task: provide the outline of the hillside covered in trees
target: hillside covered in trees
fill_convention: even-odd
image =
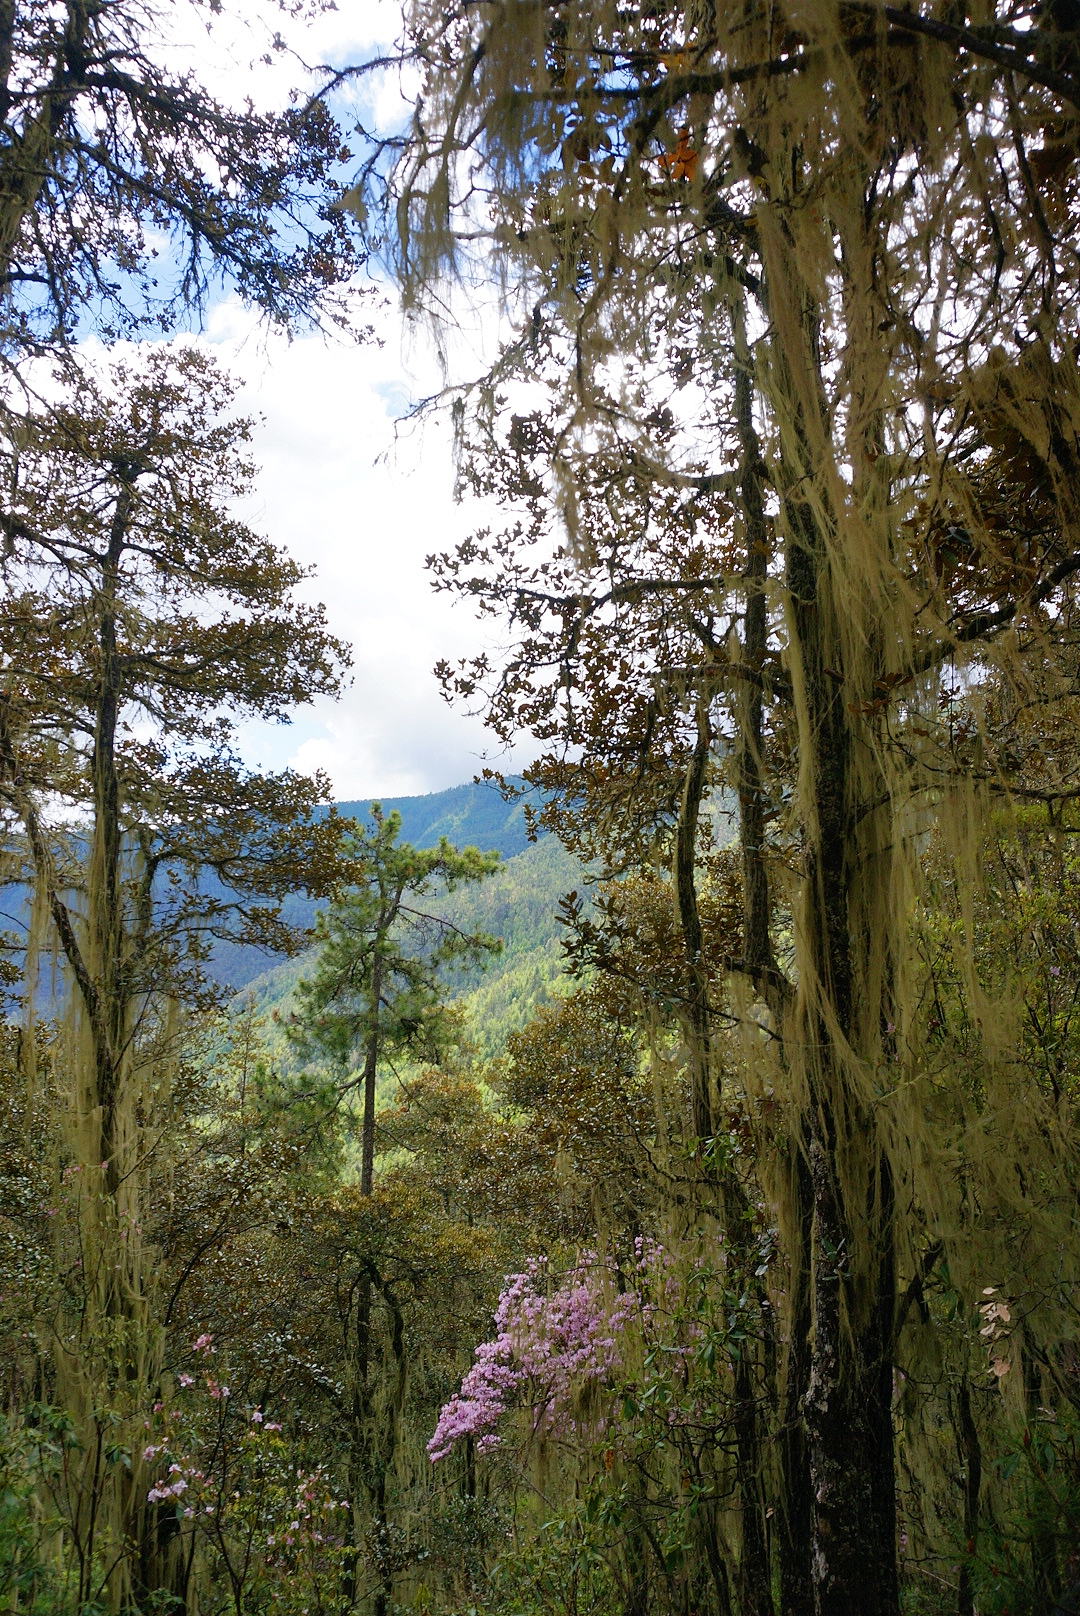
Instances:
[[[503,848],[517,849],[520,806],[495,822],[485,800],[480,814],[467,810],[476,788],[465,787],[426,796],[387,800],[383,810],[402,814],[401,838],[406,839],[410,820],[417,828],[414,844],[420,848],[436,846],[445,824],[446,798],[453,804],[455,840],[503,853],[502,863],[486,881],[438,898],[434,907],[464,931],[489,933],[503,944],[500,954],[447,986],[467,1007],[469,1036],[485,1057],[501,1053],[508,1034],[522,1029],[539,1006],[561,989],[564,965],[559,918],[560,902],[567,893],[585,885],[583,868],[549,833],[542,833],[535,844],[505,856]],[[239,1003],[251,995],[261,1016],[286,1013],[295,984],[311,970],[316,950],[248,977],[266,959],[252,949],[240,957],[245,971],[232,976],[229,986],[239,988]],[[339,804],[340,812],[365,818],[370,804]],[[308,900],[305,919],[312,924],[319,905]]]
[[[395,39],[317,68],[291,43],[328,8],[138,0],[10,0],[0,11],[0,870],[7,901],[0,973],[0,1609],[37,1616],[1066,1616],[1080,1606],[1080,10],[1069,0],[404,1]],[[444,412],[454,435],[457,497],[480,511],[471,537],[433,537],[429,584],[482,624],[472,656],[432,645],[435,680],[525,772],[418,798],[337,804],[329,777],[250,766],[249,736],[345,691],[353,651],[311,593],[310,533],[272,543],[254,518],[253,424],[200,326],[230,299],[282,333],[382,341],[386,296],[441,360],[442,385],[412,416]],[[234,104],[183,28],[231,53],[254,18],[265,31]],[[354,564],[367,580],[397,536],[376,522]]]
[[[485,927],[504,939],[508,951],[497,972],[501,979],[512,962],[523,966],[525,954],[537,952],[536,965],[550,976],[558,951],[551,948],[558,934],[556,914],[559,897],[580,883],[579,866],[540,830],[536,846],[530,843],[523,799],[506,802],[495,784],[469,782],[442,792],[384,800],[383,811],[401,815],[401,838],[421,849],[433,848],[443,836],[454,843],[498,852],[506,868],[477,891],[457,893],[451,903],[455,912],[465,906],[469,918],[479,902]],[[279,989],[295,980],[301,968],[296,962],[273,966],[273,956],[256,946],[218,942],[208,963],[211,974],[223,988],[237,991],[250,987],[275,999]],[[283,900],[282,913],[297,928],[312,928],[319,908],[318,899],[295,892]],[[372,806],[369,801],[335,803],[338,815],[365,820]],[[516,790],[525,786],[519,776],[509,782]]]

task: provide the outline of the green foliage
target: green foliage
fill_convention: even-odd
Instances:
[[[305,569],[232,516],[227,504],[250,489],[249,421],[230,415],[235,386],[211,358],[192,347],[160,350],[86,374],[48,409],[22,419],[17,441],[0,448],[13,493],[2,516],[9,548],[2,598],[4,691],[0,719],[5,772],[0,798],[9,827],[19,826],[80,993],[90,987],[83,923],[100,927],[89,897],[92,872],[106,847],[117,887],[110,926],[124,928],[123,961],[98,966],[117,975],[109,991],[125,998],[174,986],[191,995],[214,935],[289,949],[298,938],[280,918],[280,899],[297,886],[324,893],[334,877],[338,821],[314,815],[326,785],[291,773],[262,776],[242,767],[234,753],[235,724],[242,715],[280,720],[294,704],[336,691],[348,648],[326,630],[323,610],[297,600]],[[41,817],[42,793],[55,794],[69,815],[90,817],[89,837],[71,836],[69,822],[53,827]],[[153,729],[153,741],[135,740],[134,715]]]
[[[435,579],[504,623],[509,651],[438,669],[505,742],[527,729],[544,824],[605,874],[590,905],[553,839],[509,861],[450,843],[470,821],[518,836],[523,815],[467,789],[425,809],[417,833],[375,806],[368,826],[316,814],[319,782],[250,776],[232,757],[233,722],[334,692],[342,649],[295,599],[301,572],[232,517],[249,476],[227,386],[201,354],[151,354],[27,412],[7,437],[0,794],[10,830],[4,879],[29,852],[36,877],[26,987],[51,945],[70,973],[61,1026],[5,1036],[0,1314],[5,1393],[0,1539],[22,1605],[300,1615],[473,1609],[547,1616],[775,1616],[895,1616],[899,1607],[1039,1615],[1068,1597],[1080,1525],[1080,1171],[1075,639],[1080,428],[1076,274],[1080,80],[1070,5],[873,7],[842,0],[681,8],[410,0],[401,50],[421,79],[412,123],[368,163],[345,214],[370,190],[410,296],[444,308],[439,267],[499,268],[526,318],[456,413],[461,484],[506,514],[432,563]],[[111,253],[146,292],[150,222],[180,225],[197,302],[207,255],[286,320],[339,272],[344,214],[330,208],[287,272],[270,217],[345,160],[319,98],[282,120],[208,118],[138,50],[145,12],[32,3],[12,13],[22,105],[0,168],[0,271],[36,274],[63,327]],[[211,940],[295,948],[315,894],[330,898],[315,962],[269,988],[291,994],[268,1038],[254,1010],[215,1020],[201,975]],[[143,82],[90,84],[103,59],[140,66]],[[359,1175],[351,1095],[364,1091]],[[559,919],[572,975],[557,983]]]
[[[568,865],[567,886],[580,879],[572,862],[553,837],[541,833],[537,844],[529,843],[523,802],[506,802],[493,783],[465,784],[446,791],[385,800],[384,813],[398,812],[402,817],[401,838],[422,850],[434,847],[444,835],[452,844],[499,851],[501,863],[494,879],[475,888],[463,888],[444,902],[448,916],[472,914],[478,905],[483,912],[479,918],[459,921],[468,929],[484,929],[502,935],[506,950],[514,951],[518,942],[495,912],[506,881],[514,882],[511,868],[520,856],[531,873],[515,885],[511,917],[518,919],[520,900],[528,905],[534,884],[547,885],[547,872],[552,862]],[[254,948],[216,940],[209,969],[216,980],[236,988],[250,987],[262,995],[278,996],[278,984],[292,984],[296,978],[278,966],[267,972],[265,953]],[[295,891],[284,900],[283,913],[291,924],[309,929],[314,926],[318,901]],[[371,802],[340,802],[335,805],[338,815],[363,820],[370,812]],[[540,925],[550,927],[550,916],[545,909],[538,917]],[[509,776],[508,785],[522,787],[521,779]]]
[[[452,1034],[446,1013],[444,979],[474,967],[501,949],[501,941],[485,932],[469,931],[440,915],[427,901],[440,891],[452,894],[463,884],[478,881],[496,870],[498,854],[481,854],[476,848],[454,849],[444,837],[434,849],[421,850],[397,841],[402,820],[395,812],[385,818],[377,802],[371,809],[371,826],[349,831],[343,847],[350,864],[350,887],[317,922],[319,949],[314,977],[299,981],[295,994],[297,1009],[287,1024],[288,1034],[304,1053],[323,1053],[338,1069],[347,1070],[356,1050],[375,1048],[377,1060],[409,1055],[416,1059],[438,1060]]]
[[[466,933],[483,933],[499,938],[503,948],[480,965],[466,965],[445,982],[448,996],[461,1002],[468,1013],[467,1035],[486,1059],[500,1053],[509,1034],[523,1029],[536,1009],[569,986],[563,975],[563,929],[558,920],[559,899],[572,887],[582,887],[583,873],[579,862],[551,836],[545,836],[534,846],[500,863],[485,879],[460,886],[451,894],[434,893],[425,903],[432,913]],[[248,988],[263,1013],[275,1013],[285,1023],[296,1008],[295,990],[299,980],[313,968],[313,953],[284,963],[254,979]]]
[[[526,806],[532,799],[521,776],[507,776],[506,786],[525,793],[524,801],[516,797],[506,800],[496,783],[485,779],[422,795],[382,800],[384,813],[399,812],[402,822],[401,836],[418,848],[433,848],[444,837],[454,845],[496,849],[504,862],[527,850],[530,845]],[[338,812],[361,820],[370,812],[370,802],[339,802]]]
[[[1071,1588],[1080,1576],[1080,1411],[1074,1405],[1055,1408],[1038,1408],[1030,1421],[1007,1430],[994,1458],[1001,1500],[973,1554],[978,1610],[990,1616],[1040,1616],[1063,1585]]]
[[[551,836],[546,836],[535,846],[500,865],[490,881],[457,895],[447,910],[462,928],[480,927],[503,940],[503,951],[478,982],[464,983],[464,1002],[469,1015],[469,1031],[481,1054],[489,1058],[500,1053],[509,1035],[522,1029],[551,997],[569,989],[564,973],[564,928],[558,923],[558,903],[565,892],[582,881],[581,865]]]
[[[626,1609],[628,1591],[620,1574],[617,1557],[622,1535],[618,1510],[600,1508],[595,1493],[565,1513],[556,1513],[534,1534],[499,1558],[491,1579],[489,1607],[512,1616],[613,1616]]]
[[[69,1418],[59,1410],[32,1403],[15,1417],[0,1415],[0,1597],[8,1601],[8,1609],[30,1616],[58,1616],[66,1607],[63,1564],[54,1555],[56,1526],[43,1509],[43,1499],[54,1486],[74,1437]]]
[[[203,1609],[316,1616],[343,1608],[342,1590],[351,1557],[348,1503],[340,1499],[323,1466],[305,1467],[277,1421],[267,1420],[259,1409],[233,1411],[230,1388],[215,1373],[205,1373],[154,1409],[145,1456],[159,1477],[147,1496],[159,1514],[159,1527],[178,1537],[177,1553],[185,1559],[200,1558]]]
[[[173,1296],[158,1294],[154,1235],[192,1096],[185,1069],[197,1040],[190,1016],[212,999],[201,968],[214,932],[290,949],[297,938],[279,916],[279,898],[295,885],[325,891],[339,875],[340,820],[314,814],[324,787],[292,773],[263,777],[240,764],[231,745],[241,716],[283,717],[294,702],[336,690],[345,647],[326,631],[321,612],[295,597],[304,570],[233,517],[228,504],[249,488],[248,423],[229,416],[233,384],[203,352],[166,347],[83,374],[19,422],[18,442],[7,443],[6,564],[0,610],[4,639],[0,734],[0,803],[9,859],[29,862],[34,893],[26,955],[27,1025],[9,1057],[16,1149],[4,1243],[13,1259],[6,1292],[20,1330],[13,1356],[19,1378],[48,1376],[49,1396],[69,1414],[77,1437],[50,1502],[76,1574],[76,1600],[121,1603],[169,1583],[171,1549],[146,1531],[137,1436],[159,1372]],[[44,955],[62,972],[62,1021],[40,1048],[33,1004]],[[220,876],[216,891],[205,888],[209,868]]]

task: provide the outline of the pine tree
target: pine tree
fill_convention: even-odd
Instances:
[[[499,940],[481,931],[463,932],[424,902],[495,872],[499,854],[454,848],[444,836],[433,849],[419,849],[398,841],[402,817],[395,811],[386,817],[377,801],[371,806],[371,825],[350,828],[342,852],[350,862],[350,887],[318,920],[319,957],[314,978],[301,980],[297,990],[298,1007],[287,1026],[291,1038],[305,1053],[327,1055],[342,1078],[334,1085],[339,1098],[358,1085],[362,1090],[361,1191],[371,1193],[374,1161],[376,1084],[380,1063],[402,1058],[437,1064],[453,1041],[457,1024],[448,1002],[447,977],[475,966],[501,949]],[[358,1053],[361,1063],[357,1076],[351,1074],[353,1059]]]
[[[287,1027],[292,1040],[305,1054],[330,1057],[329,1083],[336,1103],[358,1086],[362,1091],[360,1196],[368,1199],[374,1192],[377,1079],[381,1067],[398,1059],[438,1063],[460,1035],[460,1022],[448,1000],[447,977],[477,965],[501,949],[500,940],[480,931],[463,932],[430,905],[434,898],[494,872],[499,853],[454,848],[444,836],[433,850],[398,842],[402,816],[374,802],[369,826],[353,825],[342,849],[350,864],[349,887],[318,920],[319,955],[315,975],[297,985],[297,1009]],[[375,1616],[385,1616],[393,1597],[394,1561],[388,1495],[405,1387],[406,1345],[402,1312],[382,1265],[371,1252],[363,1252],[351,1290],[345,1326],[348,1370],[349,1472],[354,1528],[359,1535],[365,1518],[370,1535],[369,1553],[379,1576]],[[380,1302],[385,1318],[384,1342],[376,1326],[374,1304]]]
[[[139,363],[116,363],[19,426],[18,448],[7,460],[6,575],[0,602],[4,646],[0,701],[0,787],[13,853],[24,847],[36,898],[27,963],[27,1081],[33,1082],[34,994],[42,949],[59,958],[65,982],[60,1132],[62,1154],[79,1190],[74,1211],[83,1247],[71,1305],[41,1324],[61,1398],[77,1420],[86,1460],[71,1511],[86,1599],[96,1598],[101,1577],[114,1597],[169,1585],[138,1456],[138,1423],[160,1367],[161,1329],[153,1253],[143,1247],[141,1195],[148,1164],[169,1148],[168,1131],[184,1009],[210,996],[202,967],[216,936],[294,948],[301,939],[279,919],[280,899],[297,886],[320,894],[338,877],[339,820],[315,814],[328,783],[291,774],[260,776],[243,767],[232,750],[236,721],[245,716],[284,720],[294,704],[336,690],[346,648],[326,631],[321,610],[294,600],[303,569],[229,514],[228,503],[248,488],[252,470],[242,453],[249,425],[228,415],[233,386],[197,349],[158,349]]]

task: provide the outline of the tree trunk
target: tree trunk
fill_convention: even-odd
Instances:
[[[710,1003],[696,886],[696,846],[698,822],[712,738],[707,695],[698,702],[696,743],[687,770],[676,838],[675,875],[677,903],[687,968],[694,1134],[698,1150],[706,1148],[714,1129],[712,1094]],[[742,1550],[739,1566],[740,1605],[744,1616],[772,1616],[773,1604],[762,1483],[760,1421],[750,1343],[746,1339],[732,1358],[736,1466],[742,1527]],[[742,1276],[750,1281],[748,1208],[743,1188],[733,1167],[724,1166],[717,1181],[715,1168],[710,1165],[707,1176],[714,1189],[719,1188],[724,1203],[726,1236]]]
[[[736,1444],[736,1468],[742,1532],[742,1551],[739,1568],[740,1610],[743,1616],[774,1616],[768,1546],[762,1490],[760,1418],[754,1383],[753,1365],[747,1340],[734,1364],[734,1420]]]
[[[810,1380],[812,1189],[804,1144],[799,1140],[793,1145],[791,1169],[792,1235],[788,1253],[789,1276],[788,1347],[785,1369],[780,1446],[781,1475],[779,1541],[781,1616],[814,1616],[812,1561],[813,1512],[805,1412],[805,1399]]]
[[[1031,1548],[1033,1582],[1037,1609],[1045,1610],[1058,1601],[1061,1593],[1061,1580],[1055,1534],[1047,1519],[1045,1484],[1033,1477],[1028,1486],[1043,1486],[1044,1498],[1036,1499],[1032,1513]],[[1037,1360],[1024,1345],[1021,1350],[1027,1411],[1027,1429],[1025,1433],[1025,1448],[1038,1428],[1039,1407],[1041,1400],[1041,1380]]]
[[[971,1410],[970,1390],[966,1375],[960,1386],[957,1399],[959,1426],[957,1440],[964,1481],[964,1557],[961,1563],[957,1607],[958,1616],[974,1616],[975,1609],[972,1570],[977,1549],[981,1482],[981,1446]]]
[[[117,644],[117,601],[119,568],[132,507],[131,488],[124,484],[117,499],[100,585],[101,615],[99,629],[100,673],[92,765],[94,804],[94,837],[91,858],[89,913],[91,969],[99,980],[100,1015],[91,1017],[96,1071],[96,1103],[100,1118],[100,1159],[109,1196],[115,1199],[126,1172],[118,1130],[121,1072],[127,1041],[128,996],[125,983],[121,808],[116,746],[122,696],[122,676]],[[121,1305],[115,1294],[110,1306]]]
[[[374,1616],[386,1616],[393,1599],[394,1562],[387,1503],[387,1484],[397,1450],[398,1425],[404,1397],[406,1366],[403,1316],[392,1293],[370,1261],[365,1262],[358,1281],[355,1363],[352,1408],[350,1480],[354,1509],[361,1494],[366,1495],[372,1524],[368,1536],[373,1564],[379,1579],[373,1602]],[[371,1016],[365,1053],[360,1194],[370,1196],[373,1192],[376,1085],[380,1046],[380,1015],[382,991],[382,957],[377,936],[371,974]],[[392,1361],[392,1382],[382,1419],[371,1392],[373,1304],[377,1290],[383,1297],[390,1319],[389,1344]]]
[[[762,775],[763,680],[768,630],[766,588],[769,554],[769,535],[764,506],[763,482],[765,471],[752,413],[753,387],[741,301],[734,310],[735,374],[735,413],[742,454],[740,491],[746,524],[747,556],[745,575],[746,598],[741,677],[737,703],[736,750],[740,835],[744,883],[744,966],[758,992],[768,998],[773,960],[770,937],[770,895],[765,859],[766,800]]]
[[[370,1518],[367,1536],[371,1561],[379,1580],[374,1597],[374,1616],[386,1616],[392,1602],[395,1565],[388,1507],[387,1489],[397,1450],[399,1421],[404,1401],[407,1368],[403,1315],[390,1287],[381,1277],[372,1262],[365,1262],[358,1286],[355,1362],[351,1407],[350,1482],[354,1511],[361,1496],[366,1497]],[[372,1305],[376,1291],[382,1296],[389,1318],[390,1375],[386,1405],[380,1411],[372,1395]]]
[[[753,381],[742,299],[734,304],[735,415],[742,456],[740,491],[746,524],[745,619],[737,701],[736,757],[744,888],[743,969],[782,1027],[784,1003],[771,944],[771,901],[765,856],[767,805],[762,771],[764,676],[768,631],[766,588],[770,543],[764,503],[765,468],[753,419]],[[790,1254],[792,1307],[781,1442],[780,1550],[782,1616],[811,1616],[813,1601],[810,1571],[810,1503],[803,1406],[808,1378],[809,1328],[809,1219],[805,1164],[795,1148],[796,1250]],[[756,1589],[743,1591],[745,1609],[772,1612],[769,1557],[759,1499],[751,1530],[759,1538],[752,1556],[761,1569]],[[747,1417],[737,1414],[740,1484],[746,1513],[742,1427]],[[736,1409],[743,1408],[743,1397],[736,1386]]]
[[[373,1191],[373,1169],[375,1149],[375,1118],[377,1073],[380,1047],[380,1006],[382,987],[382,960],[377,938],[372,965],[371,992],[371,1020],[365,1054],[364,1087],[364,1102],[362,1132],[361,1194],[368,1197]]]
[[[24,222],[38,204],[47,179],[55,164],[58,133],[73,98],[74,88],[85,71],[83,60],[88,36],[97,8],[77,0],[68,0],[61,46],[57,51],[48,92],[38,112],[5,147],[0,175],[0,279],[7,286],[15,251]],[[10,87],[16,12],[15,0],[6,0],[0,11],[0,76],[2,80],[3,116],[6,122],[13,100],[19,94]]]
[[[700,1152],[713,1134],[708,979],[703,953],[703,940],[696,893],[696,845],[700,809],[712,739],[707,696],[701,696],[698,703],[696,741],[686,772],[680,815],[676,830],[674,865],[676,897],[687,968],[687,1012],[691,1069],[693,1132]]]
[[[811,1304],[813,1344],[805,1402],[813,1512],[812,1568],[817,1616],[895,1616],[898,1610],[891,1363],[895,1301],[894,1211],[891,1173],[873,1114],[859,1102],[852,1073],[857,1061],[853,957],[850,919],[859,811],[854,799],[853,739],[835,626],[830,623],[826,548],[814,512],[790,496],[786,502],[790,609],[803,683],[813,802],[806,819],[806,851],[800,924],[803,958],[795,1036],[803,1057],[809,1102],[809,1164],[813,1211]]]

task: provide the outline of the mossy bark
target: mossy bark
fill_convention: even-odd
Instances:
[[[895,1237],[892,1175],[875,1116],[861,1098],[857,1079],[860,1029],[868,1023],[865,1005],[856,1013],[857,976],[852,918],[860,820],[851,699],[832,616],[826,548],[818,516],[795,498],[787,499],[789,612],[801,670],[807,743],[811,749],[800,923],[803,975],[791,1038],[803,1064],[808,1098],[808,1163],[813,1214],[810,1301],[812,1339],[809,1380],[804,1400],[813,1515],[812,1574],[817,1616],[897,1616],[899,1597],[896,1558],[895,1466],[892,1415],[892,1359],[895,1307]]]

